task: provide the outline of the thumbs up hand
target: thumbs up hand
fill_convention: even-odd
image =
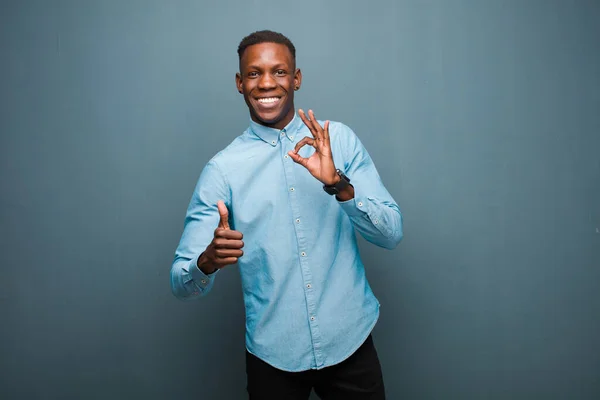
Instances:
[[[242,240],[243,236],[241,232],[230,229],[228,220],[229,214],[226,206],[223,201],[218,201],[217,205],[220,217],[219,223],[214,233],[213,239],[198,259],[197,266],[206,274],[210,274],[221,268],[231,264],[235,264],[243,254],[242,249],[244,245]]]

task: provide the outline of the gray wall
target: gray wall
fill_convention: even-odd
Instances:
[[[209,297],[193,303],[178,302],[169,291],[169,268],[183,225],[184,212],[199,173],[207,160],[246,128],[249,118],[242,97],[235,92],[236,47],[243,35],[264,27],[282,31],[294,40],[305,79],[296,106],[314,109],[320,118],[343,121],[355,130],[371,153],[388,188],[400,204],[405,216],[405,240],[391,253],[360,242],[370,281],[382,305],[382,315],[374,334],[383,365],[389,399],[591,399],[600,397],[600,110],[599,2],[593,1],[477,1],[457,0],[349,2],[189,1],[14,1],[3,1],[0,7],[0,190],[0,317],[0,399],[242,399],[245,395],[243,307],[237,268],[224,269]]]

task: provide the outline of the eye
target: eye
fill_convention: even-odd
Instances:
[[[286,75],[286,71],[282,69],[279,69],[276,71],[276,75],[281,76],[282,76]]]
[[[257,77],[258,75],[259,74],[255,71],[252,71],[248,73],[248,77]]]

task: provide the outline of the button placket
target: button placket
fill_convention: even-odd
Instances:
[[[320,345],[322,341],[318,324],[316,317],[316,299],[312,284],[313,278],[308,264],[309,260],[309,256],[308,252],[306,234],[302,228],[300,210],[297,194],[297,183],[295,179],[295,172],[296,164],[290,161],[285,161],[290,159],[287,153],[294,148],[293,143],[294,135],[289,135],[290,132],[286,132],[290,140],[281,141],[281,150],[283,154],[283,165],[290,203],[293,224],[296,234],[301,276],[304,288],[303,290],[307,307],[307,316],[310,320],[309,329],[313,343],[313,352],[317,365],[322,365],[324,361],[320,349]]]

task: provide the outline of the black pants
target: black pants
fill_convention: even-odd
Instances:
[[[247,388],[250,400],[307,400],[313,387],[319,398],[326,400],[385,400],[385,394],[383,378],[379,359],[370,334],[367,339],[356,352],[347,359],[339,364],[319,370],[311,370],[299,372],[286,372],[275,368],[246,351]]]

